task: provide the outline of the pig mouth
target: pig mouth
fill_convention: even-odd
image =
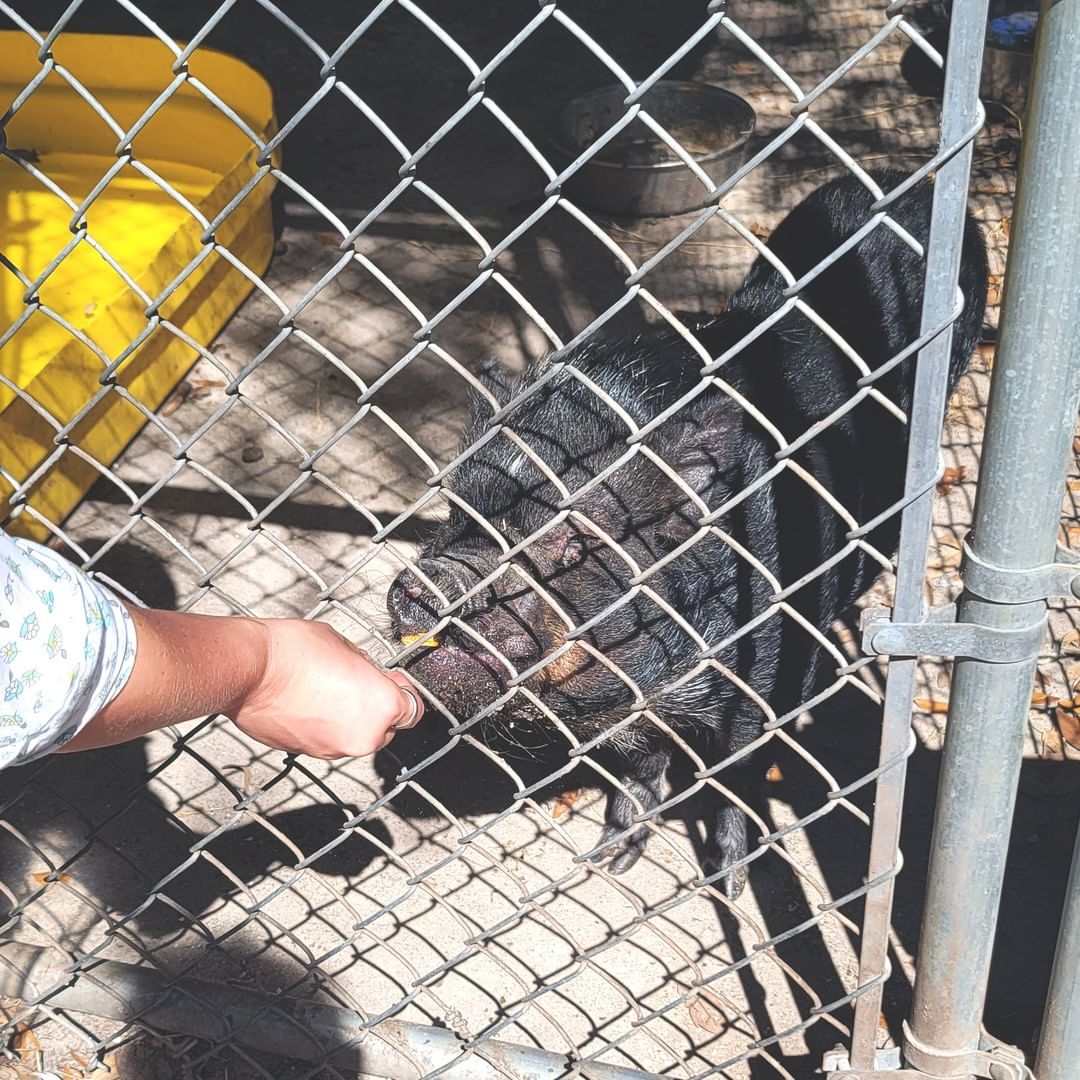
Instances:
[[[422,682],[430,683],[431,690],[448,692],[451,698],[467,697],[492,699],[505,689],[511,673],[492,651],[471,640],[460,640],[449,635],[440,637],[436,643],[420,649],[407,664]]]
[[[468,666],[477,666],[486,670],[502,685],[512,676],[509,669],[490,651],[475,643],[472,647],[450,641],[439,644],[432,654],[433,659],[440,651],[444,654],[446,663]]]

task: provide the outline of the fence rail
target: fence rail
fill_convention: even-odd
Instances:
[[[510,660],[506,700],[536,699],[527,680],[583,641],[601,617],[646,596],[697,644],[694,672],[726,677],[765,717],[749,744],[712,755],[663,721],[619,663],[590,644],[591,656],[633,688],[635,699],[609,731],[584,738],[551,712],[547,747],[505,729],[510,745],[489,738],[481,721],[430,696],[424,727],[372,761],[332,766],[265,750],[218,717],[167,730],[123,748],[47,760],[0,776],[0,988],[7,1058],[29,1073],[79,1076],[121,1052],[132,1075],[228,1076],[795,1077],[827,1064],[853,1080],[899,1068],[902,1019],[909,1065],[976,1071],[987,969],[1020,749],[1000,773],[979,940],[960,964],[934,930],[952,934],[970,827],[950,838],[952,767],[971,767],[965,672],[990,668],[974,659],[958,663],[914,1008],[909,1005],[918,896],[897,894],[905,787],[912,752],[935,733],[911,724],[911,702],[939,672],[916,648],[882,663],[861,653],[852,626],[813,626],[796,595],[843,556],[889,562],[862,521],[800,463],[797,451],[859,405],[908,424],[909,450],[897,571],[870,594],[898,627],[927,619],[927,569],[944,512],[962,533],[974,476],[945,476],[939,447],[971,167],[1000,175],[1006,116],[981,164],[986,115],[977,95],[988,0],[952,4],[942,103],[933,100],[945,42],[909,4],[766,5],[575,3],[426,4],[413,0],[298,8],[265,0],[174,6],[160,0],[33,7],[0,1],[0,15],[34,54],[34,72],[3,113],[8,190],[48,197],[59,226],[44,257],[12,240],[0,259],[0,408],[14,402],[47,436],[39,458],[14,465],[16,432],[0,411],[7,528],[42,536],[133,602],[186,610],[325,618],[387,663],[409,665],[422,647],[393,639],[383,610],[388,583],[405,569],[433,588],[417,544],[453,512],[471,513],[503,558],[462,596],[442,596],[437,631],[465,624],[468,601],[516,576],[566,623],[565,645],[520,674]],[[627,337],[649,323],[670,328],[700,362],[701,388],[724,391],[775,437],[774,476],[793,475],[845,522],[845,547],[796,582],[781,582],[725,529],[726,516],[754,491],[737,492],[719,512],[702,501],[691,542],[723,543],[746,573],[770,581],[770,604],[731,635],[736,641],[770,618],[800,627],[833,673],[797,704],[766,701],[657,591],[622,543],[589,523],[629,570],[629,588],[586,623],[571,617],[518,556],[563,521],[582,519],[581,499],[621,466],[644,462],[685,491],[684,480],[610,391],[579,374],[592,402],[627,421],[626,452],[574,491],[514,429],[515,408],[568,368],[560,363],[602,332]],[[783,214],[827,176],[854,175],[873,192],[873,223],[919,246],[890,214],[917,179],[935,175],[920,336],[899,355],[920,355],[909,417],[879,387],[888,364],[839,342],[861,379],[857,393],[807,433],[781,432],[769,407],[741,395],[684,312],[716,313]],[[978,502],[998,522],[1015,519],[1019,447],[1028,447],[1045,505],[1026,522],[1040,551],[1052,545],[1062,460],[1076,412],[1080,358],[1062,366],[1017,277],[1043,270],[1026,262],[1007,291],[988,433],[1024,404],[1002,370],[1030,395],[1035,353],[1044,367],[1043,405],[991,469],[1002,503]],[[1075,151],[1061,124],[1078,60],[1077,0],[1048,5],[1035,79],[1014,245],[1047,200],[1049,229],[1075,211]],[[629,222],[588,209],[575,198],[574,176],[632,124],[669,149],[701,185],[697,210],[669,219]],[[560,509],[534,536],[507,536],[452,488],[454,470],[503,433],[562,491]],[[650,114],[648,93],[662,79],[692,79],[731,86],[755,106],[758,128],[745,165],[700,166],[693,135]],[[107,203],[126,183],[183,223],[184,257],[153,287],[105,243]],[[161,46],[152,86],[126,89],[115,109],[78,75],[72,41],[85,31],[135,33]],[[75,407],[40,398],[4,361],[47,324],[95,381]],[[670,787],[650,805],[610,760],[610,737],[645,718],[674,745]],[[551,152],[547,123],[556,106],[604,81],[623,88],[622,108],[571,162]],[[747,889],[735,899],[707,857],[701,821],[707,796],[733,803],[751,820]],[[25,145],[11,132],[46,93],[81,111],[100,172],[84,184],[44,129]],[[239,139],[245,173],[201,203],[193,171],[171,179],[155,148],[163,131],[194,157]],[[598,787],[624,797],[650,846],[625,875],[595,861],[602,822]],[[207,58],[216,47],[253,62],[272,84],[278,123],[259,126]],[[65,276],[85,258],[114,275],[130,305],[115,349],[90,319],[102,300]],[[130,376],[141,349],[182,349],[195,366],[165,404]],[[481,350],[517,369],[548,353],[545,376],[495,401],[480,375]],[[281,227],[267,270],[240,256],[249,218],[273,194]],[[1015,688],[999,718],[1013,745],[1026,716],[1036,658],[993,668]],[[251,291],[233,321],[212,340],[201,337],[190,304],[215,292]],[[803,273],[785,270],[785,307],[838,338],[804,295],[839,254]],[[142,430],[114,461],[87,432],[106,411],[118,430]],[[1008,224],[1005,189],[990,199],[991,270],[999,270]],[[494,400],[487,429],[461,449],[468,394]],[[1050,1015],[1041,1080],[1063,1078],[1064,1035]],[[1059,244],[1060,312],[1075,310],[1075,250]],[[73,511],[56,512],[60,476],[92,488]],[[766,792],[746,792],[735,767],[752,752]],[[959,591],[955,562],[930,586],[938,605]],[[887,191],[869,173],[885,158],[909,178]],[[187,127],[181,106],[213,117],[214,136]],[[992,625],[984,602],[965,599],[958,618]],[[994,547],[972,547],[983,561],[1010,568]],[[1038,260],[1049,239],[1037,234],[1021,258]],[[1003,761],[984,738],[985,778]],[[962,407],[977,414],[978,370]],[[1000,1048],[994,1068],[1025,1070]],[[975,545],[994,541],[982,517]]]

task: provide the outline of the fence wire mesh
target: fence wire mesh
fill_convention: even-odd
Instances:
[[[67,85],[91,125],[107,125],[116,144],[95,185],[74,190],[51,155],[9,146],[2,167],[53,194],[70,238],[39,266],[3,260],[19,291],[0,344],[49,319],[98,356],[101,388],[71,416],[58,417],[7,374],[0,383],[52,427],[54,449],[25,476],[3,469],[11,521],[45,525],[56,546],[131,600],[180,610],[325,619],[384,661],[407,660],[383,616],[387,588],[455,498],[441,482],[474,449],[457,445],[480,360],[492,354],[513,370],[541,354],[650,323],[674,326],[701,358],[704,381],[719,384],[719,364],[686,327],[680,311],[718,311],[782,214],[826,177],[850,172],[885,197],[865,170],[884,163],[927,174],[960,147],[939,147],[932,74],[942,57],[904,4],[618,4],[381,1],[359,15],[352,4],[75,2],[63,9],[0,3],[5,21],[37,47],[40,70],[8,108],[8,121],[45,86]],[[627,875],[586,859],[599,842],[604,788],[627,789],[601,751],[562,728],[561,757],[492,749],[473,722],[431,701],[424,727],[372,760],[331,765],[266,751],[219,717],[157,733],[134,745],[38,763],[0,778],[5,936],[75,959],[110,958],[161,973],[336,1004],[354,1012],[375,1041],[390,1017],[449,1029],[461,1040],[457,1062],[481,1058],[499,1075],[517,1075],[484,1045],[489,1038],[556,1051],[583,1074],[600,1061],[671,1076],[803,1076],[834,1043],[849,1044],[854,1003],[887,978],[859,971],[859,946],[878,749],[881,688],[877,666],[860,658],[850,630],[807,625],[777,582],[768,617],[800,620],[836,673],[811,699],[778,716],[767,703],[753,768],[767,777],[763,797],[736,795],[721,760],[704,760],[678,733],[669,794],[644,816],[652,843]],[[699,212],[630,224],[586,210],[562,189],[603,141],[568,164],[553,163],[544,130],[551,112],[576,91],[616,82],[626,94],[609,132],[640,123],[689,162],[688,134],[662,128],[640,102],[656,81],[679,76],[720,83],[748,98],[758,115],[755,153],[732,175],[700,175]],[[351,1070],[330,1049],[301,1064],[266,1055],[240,1025],[224,1039],[158,1033],[55,1006],[67,976],[6,1010],[7,1048],[23,1063],[79,1075],[124,1047],[140,1076],[348,1076],[364,1068],[360,1043]],[[255,164],[250,181],[210,217],[140,155],[140,136],[192,91],[245,137]],[[95,201],[135,172],[200,227],[199,243],[164,291],[151,295],[95,237]],[[160,82],[127,120],[119,120],[63,64],[65,35],[87,30],[149,35],[161,44]],[[48,288],[58,267],[89,249],[138,297],[143,323],[119,356],[100,350]],[[943,536],[930,586],[937,599],[955,594],[959,550],[947,539],[970,520],[971,433],[979,424],[984,358],[949,418],[954,457],[939,487]],[[705,866],[696,797],[713,790],[738,800],[752,822],[749,886],[731,901]],[[208,260],[224,260],[255,289],[214,343],[200,342],[172,301]],[[200,52],[217,47],[249,61],[273,83],[278,129],[260,134],[198,73]],[[160,334],[185,341],[198,361],[173,398],[154,410],[124,383],[122,362]],[[976,160],[996,272],[1005,240],[1015,123],[1007,117],[982,135]],[[283,224],[269,269],[260,276],[228,247],[228,217],[274,187]],[[49,520],[34,497],[44,478],[73,455],[100,475],[89,495],[65,521]],[[99,462],[80,439],[91,410],[108,400],[146,424],[116,463]],[[884,1002],[891,1022],[907,998],[916,909],[898,917]],[[630,427],[627,460],[648,453],[658,470],[677,475]],[[931,685],[918,735],[939,738]],[[856,546],[888,566],[841,505]],[[871,382],[859,398],[890,408]],[[798,469],[781,440],[777,468]],[[706,520],[701,534],[724,539],[720,525]],[[721,668],[703,640],[701,665]]]

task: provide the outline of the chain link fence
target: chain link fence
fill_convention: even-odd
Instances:
[[[991,250],[991,324],[1007,231],[1016,117],[956,113],[939,145],[940,46],[907,4],[499,3],[275,4],[76,1],[65,8],[0,3],[0,15],[35,50],[37,72],[7,107],[8,129],[35,95],[59,88],[111,148],[94,183],[69,191],[64,161],[44,147],[7,146],[4,175],[51,193],[68,239],[39,262],[3,259],[19,302],[4,314],[3,347],[47,319],[90,351],[100,387],[67,415],[55,415],[4,368],[0,384],[50,429],[50,451],[20,473],[3,463],[9,528],[30,528],[133,601],[188,611],[324,618],[383,661],[406,663],[421,647],[394,640],[385,612],[387,588],[403,569],[423,576],[416,549],[460,501],[443,481],[478,448],[458,446],[482,359],[494,354],[511,371],[550,351],[558,359],[598,334],[629,336],[648,324],[673,327],[717,386],[722,367],[693,334],[684,312],[718,312],[784,213],[829,176],[853,174],[871,189],[886,223],[893,198],[866,171],[888,163],[913,176],[958,168],[963,189],[976,135],[975,178]],[[883,744],[881,664],[861,654],[852,626],[814,627],[777,581],[766,617],[799,621],[834,674],[792,708],[757,702],[766,717],[750,768],[762,789],[730,780],[732,760],[705,757],[679,734],[664,801],[639,813],[651,844],[625,875],[593,860],[611,787],[640,802],[605,755],[605,737],[492,743],[474,721],[430,700],[426,722],[372,760],[332,765],[268,752],[219,717],[156,733],[134,745],[44,761],[0,777],[3,937],[22,944],[5,952],[5,1038],[12,1067],[58,1075],[202,1076],[807,1076],[833,1045],[891,1053],[910,994],[918,889],[904,884],[892,919],[903,769],[916,744],[904,707]],[[690,165],[689,135],[663,126],[641,103],[659,79],[717,82],[753,104],[758,128],[745,165],[714,175],[695,166],[698,211],[635,222],[592,212],[569,195],[574,177],[617,133],[636,123]],[[956,596],[959,536],[968,523],[987,360],[980,351],[948,415],[946,474],[938,466],[935,421],[932,469],[906,500],[938,498],[929,595]],[[95,235],[95,202],[133,176],[181,215],[198,240],[161,289],[149,290]],[[244,141],[249,177],[209,214],[140,147],[164,121],[198,150],[201,136],[169,111],[190,94]],[[65,41],[80,32],[134,33],[158,44],[157,82],[116,117],[64,62]],[[90,249],[136,297],[140,320],[120,352],[103,350],[71,315],[97,298],[50,294],[50,278]],[[747,890],[732,900],[707,864],[701,802],[711,794],[736,801],[752,823]],[[550,116],[574,94],[611,82],[625,90],[619,112],[574,161],[558,162],[547,139]],[[272,83],[278,124],[261,131],[198,66],[215,47],[249,61]],[[123,363],[144,344],[181,341],[195,367],[160,409],[130,387]],[[183,301],[204,278],[247,282],[251,295],[212,343],[186,323]],[[231,248],[230,218],[273,193],[279,229],[268,269],[249,265]],[[39,492],[71,460],[97,480],[69,517],[49,516]],[[87,450],[88,422],[112,407],[142,430],[114,462]],[[918,740],[935,744],[941,668],[924,664]],[[954,279],[934,279],[926,306],[939,314],[912,349],[935,339],[954,312]],[[890,565],[856,517],[835,504],[853,538],[845,549]],[[909,590],[922,597],[927,549],[909,544]],[[826,266],[791,279],[791,305],[817,318],[799,294]],[[832,420],[863,403],[890,408],[872,380]],[[872,598],[891,607],[892,578],[885,574]],[[727,673],[700,639],[703,665]],[[494,415],[513,429],[511,402]],[[626,460],[646,452],[632,437]]]

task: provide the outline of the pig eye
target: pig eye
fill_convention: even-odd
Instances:
[[[559,564],[566,568],[575,565],[581,561],[585,554],[585,547],[584,542],[579,538],[573,537],[568,539],[558,559]]]
[[[553,529],[538,542],[538,549],[542,554],[545,563],[559,567],[570,567],[580,562],[586,553],[585,540],[582,536],[564,525],[560,525]]]

